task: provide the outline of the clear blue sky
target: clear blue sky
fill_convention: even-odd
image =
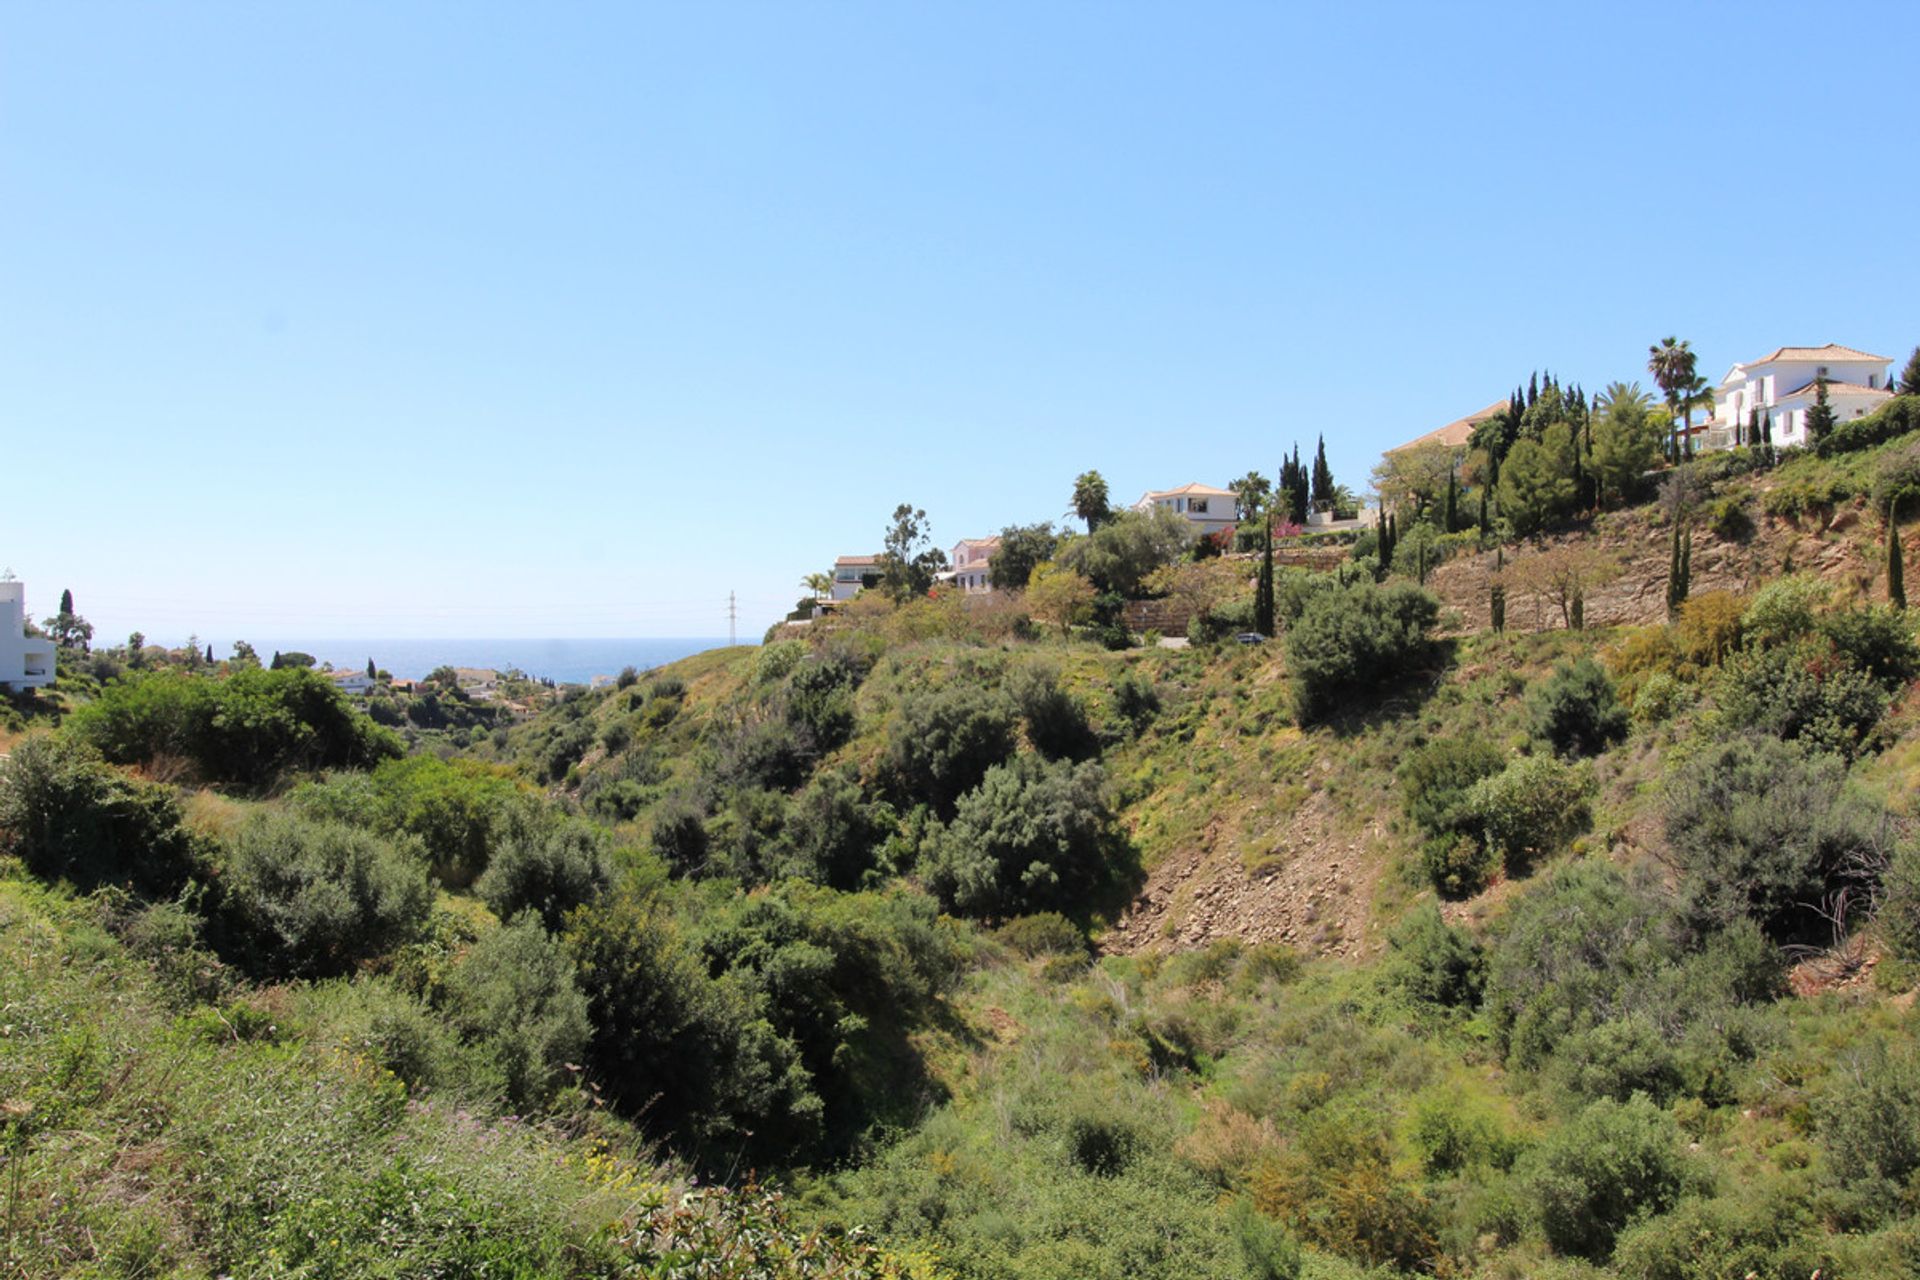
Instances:
[[[715,635],[737,589],[745,634],[758,634],[837,553],[873,551],[897,501],[926,507],[938,543],[1062,513],[1073,476],[1098,467],[1119,499],[1193,479],[1221,483],[1325,432],[1336,476],[1359,487],[1381,449],[1485,404],[1540,367],[1591,387],[1644,375],[1646,345],[1671,332],[1691,340],[1709,377],[1782,343],[1842,342],[1904,359],[1920,337],[1912,72],[1920,5],[1319,6],[1168,4],[0,4],[0,551],[44,614],[68,586],[105,637],[357,636]]]

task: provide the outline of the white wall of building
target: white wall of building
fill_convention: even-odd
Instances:
[[[26,637],[25,630],[27,618],[24,584],[16,581],[0,582],[0,684],[15,689],[43,687],[52,683],[56,673],[56,648],[50,640]]]
[[[1881,361],[1830,357],[1825,360],[1781,360],[1734,366],[1717,391],[1715,411],[1708,439],[1709,447],[1731,447],[1736,436],[1743,436],[1753,413],[1757,410],[1761,419],[1772,418],[1772,441],[1777,448],[1808,445],[1805,417],[1817,398],[1813,383],[1823,370],[1831,383],[1853,384],[1870,389],[1871,395],[1830,386],[1828,399],[1837,424],[1867,415],[1887,400],[1888,365]]]

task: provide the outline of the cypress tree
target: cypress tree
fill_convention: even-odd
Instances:
[[[1584,630],[1584,594],[1576,589],[1571,601],[1570,614],[1571,628],[1576,631]]]
[[[1897,384],[1899,394],[1908,395],[1920,395],[1920,347],[1916,347]]]
[[[1503,549],[1496,548],[1496,565],[1490,588],[1490,618],[1492,630],[1496,633],[1504,633],[1505,625],[1505,592],[1504,585],[1499,576],[1504,567],[1504,558]]]
[[[278,651],[274,651],[271,661],[269,669],[277,670],[281,668],[283,664],[282,654]]]
[[[1457,484],[1457,467],[1450,469],[1442,516],[1443,522],[1442,532],[1452,533],[1457,527],[1458,482]]]
[[[1539,380],[1538,373],[1536,370],[1530,377],[1526,395],[1526,407],[1531,409],[1537,401],[1539,393]]]
[[[1379,541],[1379,573],[1383,577],[1391,567],[1395,546],[1397,517],[1389,512],[1382,520]]]
[[[377,669],[373,659],[369,656],[366,666],[366,674],[369,679],[374,679],[377,675]]]
[[[1806,411],[1806,429],[1809,440],[1817,445],[1833,428],[1835,421],[1834,414],[1829,402],[1828,387],[1829,380],[1825,374],[1819,374],[1815,381],[1815,404]]]
[[[71,617],[74,613],[74,602],[71,589],[64,589],[60,599],[59,614]]]
[[[1902,549],[1897,526],[1897,500],[1890,501],[1887,519],[1887,583],[1889,600],[1895,608],[1904,610],[1906,606]]]
[[[1311,477],[1311,501],[1314,506],[1321,507],[1324,503],[1329,509],[1334,499],[1334,482],[1326,457],[1324,445],[1324,435],[1318,441]]]
[[[1478,508],[1478,530],[1483,536],[1489,529],[1489,484],[1483,482],[1480,488]]]
[[[209,644],[206,650],[205,659],[208,664],[214,663],[215,659],[214,657],[213,646]]]
[[[1261,563],[1256,595],[1254,629],[1263,635],[1270,637],[1275,633],[1275,613],[1273,547],[1273,525],[1271,513],[1265,518]]]
[[[1666,595],[1667,612],[1670,620],[1676,617],[1686,596],[1686,591],[1682,555],[1682,535],[1680,522],[1676,520],[1671,539],[1669,574]]]

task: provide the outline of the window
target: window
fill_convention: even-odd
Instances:
[[[1197,498],[1191,500],[1188,507],[1189,511],[1196,513],[1204,514],[1208,512],[1208,499],[1204,498]]]

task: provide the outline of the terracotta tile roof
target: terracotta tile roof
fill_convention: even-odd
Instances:
[[[1143,497],[1142,501],[1181,496],[1210,496],[1233,497],[1237,496],[1230,490],[1214,487],[1195,482],[1176,488],[1163,491],[1148,491]]]
[[[1399,452],[1430,444],[1440,444],[1456,448],[1465,447],[1469,442],[1474,428],[1495,415],[1507,411],[1510,402],[1503,398],[1474,413],[1459,419],[1406,443],[1385,452],[1390,453]]]
[[[1829,379],[1827,386],[1830,395],[1842,394],[1875,398],[1891,398],[1892,392],[1883,388],[1872,388],[1859,384]],[[1803,394],[1815,395],[1816,379],[1783,394],[1780,398],[1784,399]]]
[[[1874,362],[1885,365],[1891,362],[1891,358],[1867,353],[1837,344],[1830,343],[1820,347],[1806,347],[1784,346],[1756,360],[1744,362],[1745,367],[1779,361],[1807,361]]]
[[[867,555],[863,556],[839,556],[835,562],[836,567],[860,567],[876,565],[881,558],[876,555]]]

